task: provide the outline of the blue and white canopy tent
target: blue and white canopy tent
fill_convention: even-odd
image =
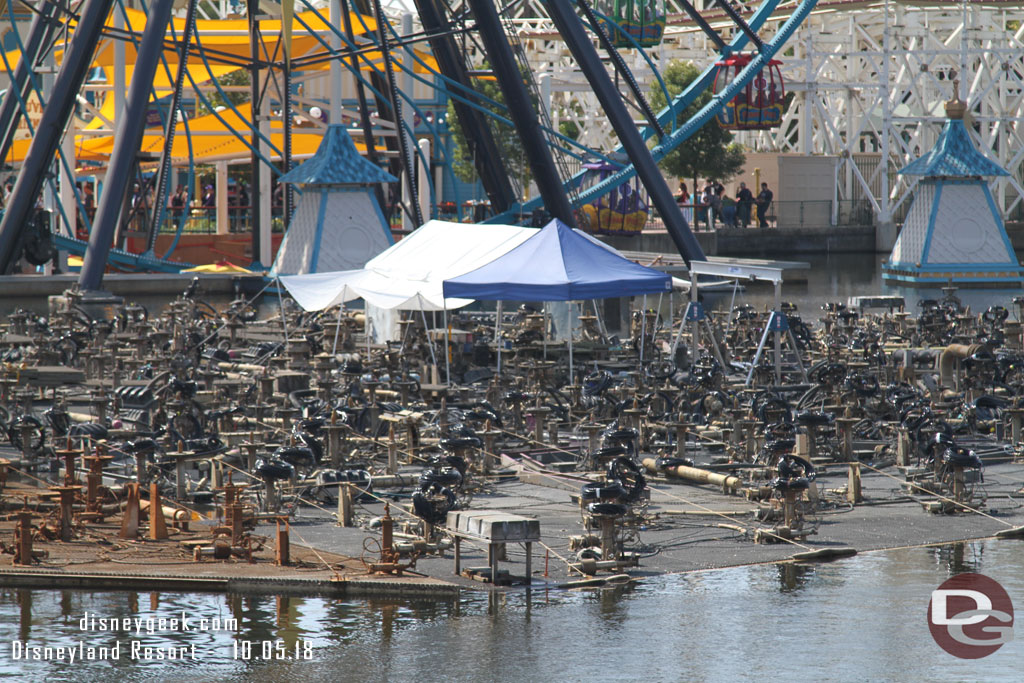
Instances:
[[[465,306],[473,302],[467,299],[442,299],[442,280],[467,272],[490,261],[525,241],[539,231],[535,228],[492,224],[476,225],[431,220],[401,240],[372,258],[361,268],[339,271],[280,276],[279,281],[302,308],[308,311],[322,310],[361,298],[366,305],[367,339],[369,344],[371,326],[378,341],[393,339],[397,331],[396,311],[419,310],[426,326],[424,311],[438,311]]]
[[[900,175],[921,176],[913,202],[889,258],[882,266],[883,280],[918,287],[937,287],[952,282],[994,287],[1019,285],[1024,277],[1024,269],[1020,266],[985,177],[1011,175],[984,155],[972,143],[963,121],[966,106],[961,100],[946,103],[947,120],[934,148],[899,171]]]
[[[499,301],[505,301],[572,301],[671,292],[672,280],[670,275],[632,262],[597,240],[555,219],[526,241],[485,265],[459,276],[443,280],[443,297]],[[572,380],[572,336],[570,332],[569,339],[570,382]],[[501,346],[499,342],[499,369]]]
[[[321,273],[362,268],[369,260],[393,244],[389,225],[375,197],[374,185],[395,182],[396,178],[361,156],[344,126],[332,123],[328,128],[315,155],[280,178],[280,182],[302,185],[303,192],[288,230],[281,243],[271,272],[275,275]]]

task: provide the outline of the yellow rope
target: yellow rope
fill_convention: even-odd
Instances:
[[[720,516],[732,523],[739,521],[728,515],[711,509],[704,506],[681,497],[670,493],[666,491],[658,490],[659,493],[694,507],[711,514]],[[812,547],[781,536],[768,531],[762,528],[758,530],[764,534],[808,550],[813,550]],[[750,532],[750,527],[743,527]]]
[[[903,484],[906,484],[925,493],[945,501],[949,502],[966,510],[994,520],[1011,528],[1015,525],[983,512],[977,509],[932,491],[928,489],[890,474],[882,471],[865,463],[861,463],[861,466],[890,478]]]

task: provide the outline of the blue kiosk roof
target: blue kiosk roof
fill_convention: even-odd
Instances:
[[[671,277],[667,274],[635,263],[555,219],[537,233],[515,248],[487,264],[460,276],[443,281],[443,293],[446,298],[525,301],[570,301],[666,292],[671,290]]]
[[[979,152],[969,137],[962,119],[950,118],[945,124],[934,148],[927,154],[915,160],[898,172],[903,175],[948,177],[1008,176],[1009,173]]]
[[[329,124],[315,155],[279,178],[280,182],[314,185],[372,185],[370,184],[397,182],[396,178],[362,157],[357,150],[345,127],[339,124]]]

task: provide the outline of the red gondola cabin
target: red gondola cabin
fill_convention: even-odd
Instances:
[[[731,130],[756,130],[767,129],[779,126],[782,119],[785,93],[783,80],[779,68],[781,61],[771,59],[766,66],[730,101],[726,103],[717,116],[719,124],[724,128]],[[754,57],[753,55],[737,54],[715,63],[720,67],[715,79],[714,89],[716,96],[725,90]]]

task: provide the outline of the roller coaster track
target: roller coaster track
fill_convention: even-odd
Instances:
[[[664,137],[651,151],[654,161],[659,161],[713,119],[726,103],[738,95],[741,91],[781,49],[814,9],[818,0],[804,0],[793,11],[772,39],[764,41],[764,47],[723,91],[716,95],[688,121]],[[718,67],[713,63],[665,108],[657,114],[662,127],[669,127],[677,112],[685,109],[713,84]],[[619,187],[637,174],[633,165],[629,164],[602,181],[576,194],[571,201],[574,208],[593,201]],[[499,223],[515,222],[519,214],[529,213],[543,204],[538,198],[511,207],[506,211],[491,217],[486,222]],[[754,31],[759,31],[780,4],[780,0],[765,0],[747,22]],[[719,57],[741,51],[748,44],[748,38],[740,31]],[[566,188],[577,188],[584,175],[582,171],[565,182]],[[639,128],[644,139],[650,139],[657,132],[650,125]]]

